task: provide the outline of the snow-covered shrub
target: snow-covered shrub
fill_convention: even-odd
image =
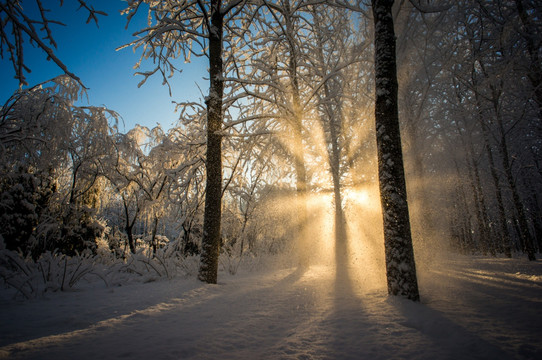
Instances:
[[[236,274],[243,258],[243,256],[238,254],[230,253],[222,251],[219,256],[219,265],[221,266],[222,270],[227,271],[229,274],[234,275]]]
[[[98,277],[105,281],[105,277],[95,265],[95,257],[88,253],[83,254],[70,257],[65,255],[51,252],[45,252],[35,261],[29,257],[24,257],[19,253],[3,248],[0,252],[0,277],[4,283],[18,292],[19,294],[28,299],[36,297],[46,292],[63,291],[73,288],[77,284],[86,277],[90,275]]]
[[[101,237],[105,227],[96,219],[100,195],[105,185],[103,168],[111,155],[117,114],[102,107],[74,106],[84,91],[76,81],[66,76],[61,76],[28,89],[16,91],[0,110],[0,231],[9,250],[22,251],[24,256],[31,254],[35,261],[46,251],[57,251],[73,256],[86,250],[96,251],[95,239]]]
[[[0,234],[3,236],[6,248],[15,251],[21,251],[26,254],[32,254],[35,256],[39,253],[36,230],[39,224],[47,219],[47,211],[48,204],[54,192],[54,186],[51,182],[47,180],[47,176],[40,176],[31,169],[20,166],[10,171],[6,168],[2,169],[2,177],[0,181]]]
[[[196,276],[199,266],[199,256],[181,256],[178,250],[173,246],[166,246],[157,250],[153,256],[151,249],[140,249],[134,254],[128,254],[125,261],[125,265],[122,271],[140,276],[143,281],[147,282],[156,280],[160,278],[172,279],[176,276],[183,275]]]

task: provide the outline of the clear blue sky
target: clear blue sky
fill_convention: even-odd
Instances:
[[[120,15],[120,10],[125,8],[126,2],[118,0],[87,0],[95,9],[107,12],[109,16],[99,16],[99,28],[93,22],[85,24],[88,13],[84,8],[77,11],[78,4],[73,0],[67,0],[62,7],[58,7],[59,1],[44,0],[43,4],[52,10],[50,18],[63,22],[68,26],[51,25],[58,47],[55,54],[67,65],[69,70],[79,76],[88,90],[88,105],[104,106],[119,113],[125,122],[119,126],[121,131],[126,131],[139,124],[153,128],[158,123],[165,129],[169,129],[177,119],[172,101],[197,100],[203,97],[195,83],[198,82],[202,92],[207,93],[208,82],[202,78],[206,76],[207,68],[206,59],[193,59],[191,63],[185,65],[183,59],[178,59],[179,65],[183,72],[171,79],[172,97],[170,97],[167,86],[163,86],[160,75],[150,78],[141,88],[136,87],[143,77],[134,75],[133,67],[139,59],[140,51],[134,53],[132,47],[115,52],[116,48],[133,40],[132,33],[144,27],[146,23],[146,12],[142,11],[138,18],[134,18],[128,29],[125,31],[126,17]],[[41,50],[32,47],[25,38],[25,63],[33,71],[26,76],[30,87],[64,73],[51,61],[47,61],[45,53]],[[0,101],[2,105],[19,86],[5,52],[0,64]],[[145,60],[140,68],[146,70],[153,68],[152,60]],[[30,2],[23,0],[23,5]]]

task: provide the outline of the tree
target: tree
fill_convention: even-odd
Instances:
[[[2,210],[4,219],[14,225],[18,220],[8,215],[17,207],[26,224],[32,224],[30,236],[16,236],[20,241],[14,248],[29,249],[35,257],[47,250],[58,250],[67,254],[95,247],[95,240],[103,230],[94,216],[97,206],[95,198],[100,189],[100,180],[103,176],[103,163],[111,148],[110,138],[114,133],[114,128],[110,126],[110,121],[116,121],[116,113],[100,107],[82,107],[73,105],[83,92],[79,83],[67,76],[63,75],[27,90],[17,91],[0,110],[0,136],[1,174],[7,178],[0,188],[3,194]],[[19,204],[12,204],[13,199],[28,204],[21,209]],[[22,186],[14,186],[13,179],[20,177]],[[9,243],[16,243],[9,239],[12,235],[4,235]],[[22,234],[30,233],[26,229]],[[27,221],[32,216],[33,221]]]
[[[220,0],[196,1],[166,1],[132,0],[125,11],[128,15],[128,22],[135,15],[142,3],[149,3],[149,26],[137,33],[144,35],[126,46],[144,47],[142,58],[152,57],[158,64],[153,70],[141,73],[144,77],[143,83],[150,76],[160,71],[166,84],[176,69],[173,59],[183,56],[189,61],[190,55],[201,56],[192,46],[199,45],[209,61],[209,93],[205,100],[207,111],[207,130],[206,177],[204,221],[201,260],[198,278],[206,283],[217,283],[218,257],[221,240],[222,182],[222,143],[224,79],[224,31],[228,29],[231,34],[237,33],[232,28],[236,26],[236,15],[240,13],[245,3],[243,0],[224,1]]]
[[[319,50],[316,40],[319,26],[324,27],[336,26],[339,21],[337,16],[333,17],[318,16],[320,2],[283,0],[284,1],[264,1],[262,6],[254,16],[254,31],[250,33],[246,47],[250,55],[238,62],[242,88],[255,106],[244,113],[259,114],[259,122],[266,124],[268,131],[274,134],[274,138],[291,172],[295,177],[295,188],[296,198],[292,216],[297,224],[293,229],[293,236],[296,242],[300,266],[307,266],[310,261],[311,245],[307,231],[308,223],[311,217],[307,209],[307,200],[311,196],[312,178],[310,166],[325,157],[326,152],[325,145],[313,140],[320,135],[320,131],[308,131],[310,126],[316,124],[319,130],[317,119],[318,96],[323,90],[324,85],[338,74],[346,61],[342,57],[331,65],[322,67],[318,62]]]
[[[352,15],[348,10],[338,7],[330,7],[322,6],[313,6],[311,14],[314,20],[312,30],[315,34],[315,44],[309,47],[314,55],[309,57],[312,65],[311,71],[312,91],[317,93],[317,102],[318,116],[325,135],[325,144],[328,161],[335,207],[335,236],[337,261],[345,262],[347,236],[346,221],[343,205],[343,190],[345,186],[345,176],[350,169],[348,162],[348,150],[357,144],[359,140],[352,135],[364,124],[358,119],[361,104],[364,100],[364,95],[357,93],[356,88],[363,86],[364,81],[363,77],[364,71],[359,68],[371,63],[364,57],[371,53],[364,50],[370,45],[371,40],[364,28],[366,24],[366,17],[359,19],[359,29],[355,35],[352,25]],[[349,122],[349,113],[352,107],[356,107],[355,123]],[[356,162],[360,162],[360,157],[356,155]]]
[[[286,135],[285,148],[292,163],[295,174],[296,198],[295,220],[297,224],[295,231],[300,266],[305,266],[309,265],[309,255],[306,230],[308,218],[306,201],[309,191],[309,178],[306,161],[306,152],[303,141],[306,131],[304,123],[309,112],[309,105],[310,99],[302,98],[306,94],[307,84],[303,82],[303,73],[307,72],[306,50],[305,45],[312,44],[311,33],[308,28],[308,22],[303,13],[308,6],[307,2],[287,0],[283,1],[264,1],[265,12],[257,14],[258,24],[261,30],[251,39],[253,44],[257,44],[262,41],[270,45],[261,49],[252,49],[258,56],[253,58],[248,68],[253,71],[247,78],[256,80],[256,90],[249,94],[255,98],[265,103],[267,114],[273,114],[278,124],[283,130],[281,135]]]
[[[539,206],[539,200],[532,196],[540,189],[540,173],[535,170],[539,155],[540,144],[538,111],[530,75],[535,73],[529,52],[530,46],[516,6],[518,2],[468,1],[457,1],[447,12],[447,21],[440,24],[439,31],[450,36],[431,41],[439,45],[443,76],[435,77],[435,96],[428,103],[429,107],[426,112],[433,126],[431,131],[444,140],[442,155],[438,158],[441,164],[448,163],[449,154],[460,155],[454,165],[457,171],[457,181],[466,184],[454,184],[458,188],[469,188],[469,192],[459,191],[456,198],[458,211],[454,221],[455,234],[463,234],[460,241],[466,251],[495,254],[499,251],[511,256],[511,246],[526,253],[532,260],[536,251],[534,238],[539,221],[536,210]],[[457,143],[463,144],[463,151],[458,151]],[[439,171],[445,171],[443,165],[438,165]],[[473,222],[467,217],[473,215]]]
[[[392,10],[393,0],[372,0],[372,6],[374,19],[375,37],[375,89],[376,93],[375,112],[380,192],[383,219],[388,289],[389,294],[403,296],[414,301],[419,301],[419,295],[411,233],[402,154],[398,112],[398,88],[396,66],[396,49]]]

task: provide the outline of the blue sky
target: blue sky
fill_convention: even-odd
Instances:
[[[53,34],[57,43],[56,55],[67,65],[68,69],[81,78],[88,90],[88,105],[104,106],[119,113],[124,121],[120,126],[120,131],[126,131],[139,124],[153,128],[158,123],[165,129],[169,129],[177,119],[172,101],[197,101],[203,97],[195,82],[205,94],[208,87],[207,81],[203,79],[206,75],[207,69],[206,59],[192,59],[192,63],[184,64],[184,60],[179,59],[179,67],[184,71],[171,79],[172,97],[170,97],[167,86],[163,86],[161,77],[150,78],[141,88],[136,87],[143,77],[134,75],[133,67],[139,59],[140,51],[134,53],[131,47],[115,52],[116,48],[133,40],[132,33],[144,27],[146,23],[146,12],[141,12],[125,31],[126,19],[119,11],[125,8],[126,3],[119,0],[87,0],[95,9],[107,12],[108,16],[99,16],[99,28],[93,22],[85,24],[88,13],[83,9],[77,10],[78,5],[72,0],[65,1],[62,7],[58,7],[59,1],[43,0],[44,5],[50,8],[52,12],[50,18],[64,22],[67,26],[52,25]],[[30,87],[64,73],[51,61],[47,61],[45,54],[41,49],[33,48],[25,38],[25,63],[33,71],[26,76]],[[4,58],[0,63],[0,101],[2,105],[18,87],[11,64],[4,52]],[[142,63],[141,69],[152,69],[152,59]],[[23,5],[30,2],[24,0]]]

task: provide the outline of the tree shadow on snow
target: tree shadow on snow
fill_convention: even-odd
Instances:
[[[448,359],[509,359],[516,358],[511,354],[507,353],[504,349],[482,338],[474,332],[458,324],[449,318],[443,313],[437,310],[433,309],[422,303],[418,303],[402,298],[390,296],[386,302],[396,311],[399,316],[398,323],[402,327],[413,330],[440,349],[440,357]]]
[[[350,266],[361,266],[350,261],[348,241],[353,240],[344,238],[336,241],[336,271],[333,303],[333,307],[322,321],[320,325],[328,334],[322,358],[351,359],[509,359],[514,357],[501,348],[483,339],[475,333],[450,320],[442,313],[423,304],[396,297],[388,297],[383,287],[382,291],[365,292],[355,280],[354,269]]]

